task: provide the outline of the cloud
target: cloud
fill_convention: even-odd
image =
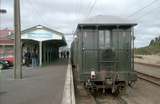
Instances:
[[[159,20],[160,16],[159,11],[160,13],[160,1],[157,1],[153,4],[140,11],[137,12],[139,9],[152,2],[153,1],[147,0],[97,0],[94,7],[93,8],[94,0],[41,0],[21,0],[21,17],[22,29],[25,29],[39,24],[47,26],[61,32],[66,33],[72,33],[75,29],[78,22],[84,18],[88,16],[92,16],[101,14],[102,15],[115,15],[123,17],[124,16],[129,16],[137,21],[138,24],[135,29],[135,37],[136,35],[135,46],[138,47],[144,46],[148,45],[150,40],[159,35],[160,31],[160,22]],[[8,27],[13,29],[13,1],[15,0],[1,0],[1,7],[6,8],[7,10],[7,14],[3,15],[1,15],[1,19],[0,20],[1,24],[0,28],[3,28]],[[68,39],[72,37],[67,37],[67,39]]]

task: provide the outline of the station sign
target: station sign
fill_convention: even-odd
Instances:
[[[54,40],[62,40],[62,36],[56,33],[48,31],[44,29],[38,29],[24,34],[22,35],[22,39],[29,39],[39,41]]]

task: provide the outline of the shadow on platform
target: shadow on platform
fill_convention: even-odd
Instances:
[[[67,65],[69,61],[69,59],[59,59],[55,61],[50,65]]]

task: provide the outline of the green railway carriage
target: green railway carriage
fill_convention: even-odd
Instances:
[[[134,58],[133,60],[134,54],[134,44],[133,39],[134,35],[134,31],[133,27],[137,24],[127,19],[117,17],[109,16],[94,16],[96,17],[89,18],[78,24],[74,37],[75,38],[71,45],[71,62],[73,67],[75,67],[74,74],[75,80],[79,82],[83,82],[84,83],[86,87],[93,89],[100,89],[98,88],[107,89],[112,89],[112,92],[115,92],[126,87],[128,85],[136,81],[137,77],[134,71]]]

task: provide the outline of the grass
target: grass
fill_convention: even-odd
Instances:
[[[155,46],[150,46],[139,48],[135,48],[135,54],[143,55],[147,55],[160,54],[160,45],[153,45]]]

